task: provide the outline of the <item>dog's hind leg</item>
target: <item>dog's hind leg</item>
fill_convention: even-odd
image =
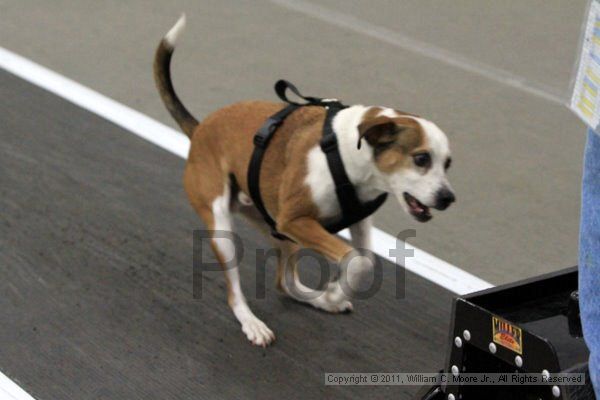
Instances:
[[[341,278],[349,285],[351,290],[358,290],[358,286],[363,277],[372,272],[376,262],[374,254],[372,250],[371,238],[372,224],[371,216],[364,219],[350,226],[351,242],[356,251],[364,257],[356,257],[356,262],[352,263],[342,264]]]
[[[298,257],[300,248],[297,244],[290,242],[281,242],[279,245],[281,252],[279,257],[277,275],[277,285],[280,290],[295,300],[301,302],[310,304],[314,307],[328,312],[335,313],[343,312],[352,310],[352,304],[344,297],[330,291],[313,289],[304,285],[300,280],[297,268]]]
[[[329,284],[325,291],[325,296],[316,299],[323,304],[345,304],[350,305],[347,309],[351,307],[349,300],[354,296],[359,278],[372,266],[370,258],[362,254],[338,237],[326,231],[316,219],[308,217],[289,219],[284,215],[279,221],[278,230],[304,247],[312,249],[340,265],[341,272],[340,279]],[[368,226],[356,226],[356,233],[362,232],[366,234],[368,230]],[[353,235],[358,241],[359,235]],[[364,235],[363,239],[368,238]]]
[[[348,299],[352,298],[359,289],[361,280],[367,275],[372,272],[376,262],[374,255],[371,251],[371,231],[372,223],[370,218],[366,218],[350,226],[351,240],[354,250],[349,254],[351,258],[340,262],[340,275],[337,281],[330,282],[326,290],[330,298],[337,298]]]
[[[224,270],[228,292],[228,303],[242,327],[242,331],[253,344],[264,347],[272,342],[275,338],[273,332],[259,319],[253,313],[250,309],[241,288],[239,273],[239,260],[232,235],[233,229],[233,220],[230,208],[231,202],[231,191],[229,185],[226,185],[223,194],[215,198],[209,207],[195,207],[213,234],[211,245],[215,254]]]

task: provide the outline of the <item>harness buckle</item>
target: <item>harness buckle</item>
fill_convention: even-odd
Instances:
[[[259,133],[257,133],[254,137],[253,142],[256,147],[265,148],[268,142],[268,137],[266,137],[262,135]]]
[[[278,119],[269,118],[258,131],[255,135],[253,141],[255,146],[265,149],[272,135],[275,131],[282,121]]]

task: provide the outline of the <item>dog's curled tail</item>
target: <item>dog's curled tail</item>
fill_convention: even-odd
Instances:
[[[180,18],[163,38],[160,43],[156,51],[153,66],[155,83],[162,99],[167,109],[186,135],[191,138],[195,127],[198,125],[198,122],[184,106],[176,94],[172,84],[170,70],[170,63],[177,39],[184,29],[186,24],[185,14],[182,14]]]

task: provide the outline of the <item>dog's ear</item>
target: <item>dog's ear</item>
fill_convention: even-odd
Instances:
[[[357,148],[360,149],[363,137],[371,146],[376,147],[379,145],[389,144],[390,142],[394,141],[396,136],[403,130],[403,127],[397,125],[391,118],[384,116],[380,116],[361,122],[358,127],[359,137],[357,145]]]

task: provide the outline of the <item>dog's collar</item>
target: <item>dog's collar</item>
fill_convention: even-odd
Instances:
[[[324,153],[335,185],[336,194],[342,213],[342,217],[324,226],[325,229],[332,233],[342,230],[374,213],[385,201],[387,197],[387,192],[364,204],[359,199],[357,193],[346,172],[339,150],[337,139],[332,124],[334,117],[339,111],[348,107],[336,99],[326,99],[303,96],[293,84],[284,80],[279,80],[275,85],[275,91],[279,98],[289,105],[275,114],[270,116],[254,136],[254,150],[248,170],[248,181],[249,193],[255,205],[271,229],[272,236],[282,240],[290,239],[277,231],[275,222],[266,209],[261,196],[259,186],[260,169],[263,157],[269,142],[278,128],[289,115],[298,108],[305,106],[320,106],[325,107],[327,111],[323,127],[323,135],[319,145]],[[307,102],[300,103],[289,100],[286,94],[288,89]]]

